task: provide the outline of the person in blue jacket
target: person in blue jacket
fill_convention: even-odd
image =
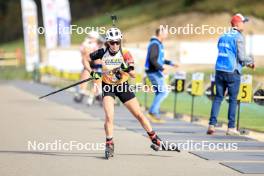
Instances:
[[[157,123],[163,122],[165,121],[161,120],[159,115],[160,113],[159,108],[160,110],[160,105],[164,99],[165,99],[168,94],[168,92],[163,73],[164,69],[164,64],[170,65],[176,67],[178,67],[178,65],[173,63],[173,62],[164,58],[164,47],[162,42],[167,38],[168,32],[159,28],[155,30],[155,36],[151,38],[150,42],[148,46],[147,55],[145,65],[145,70],[147,75],[149,79],[152,84],[155,94],[155,97],[149,110],[149,114],[148,116],[152,122]]]
[[[254,69],[253,57],[246,56],[245,45],[245,41],[244,37],[242,33],[244,29],[244,23],[248,21],[248,19],[240,14],[235,14],[231,20],[231,24],[232,28],[228,32],[221,35],[218,41],[218,55],[215,66],[215,72],[216,94],[212,105],[210,118],[209,123],[209,127],[207,131],[207,135],[211,135],[215,133],[215,126],[217,122],[217,117],[219,113],[220,106],[225,94],[225,91],[228,90],[229,99],[228,116],[228,127],[226,135],[239,135],[235,128],[235,124],[237,101],[237,96],[239,91],[240,83],[241,72],[243,65]]]

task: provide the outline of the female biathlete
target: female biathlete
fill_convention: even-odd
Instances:
[[[91,68],[86,66],[85,69],[89,71],[92,78],[97,79],[102,78],[103,104],[104,109],[105,113],[105,123],[104,125],[106,137],[106,145],[105,156],[108,160],[108,157],[112,157],[114,153],[113,130],[114,108],[114,100],[117,95],[120,100],[139,122],[146,131],[150,138],[153,144],[158,148],[161,144],[161,140],[153,130],[151,124],[141,111],[138,101],[133,92],[129,89],[128,78],[130,77],[135,78],[134,62],[132,57],[128,50],[122,50],[121,46],[122,34],[120,30],[116,27],[112,27],[106,31],[106,39],[105,48],[98,49],[98,50],[90,54],[90,59],[96,64],[102,64],[102,74],[91,70]]]
[[[100,72],[102,66],[99,64],[93,64],[90,59],[89,57],[90,53],[91,53],[97,50],[102,47],[104,40],[97,31],[90,31],[80,47],[80,50],[82,58],[82,63],[84,67],[85,68],[89,63],[89,65],[93,71]],[[75,102],[79,103],[83,101],[84,96],[88,94],[87,102],[87,105],[91,105],[93,102],[95,98],[99,100],[101,100],[101,91],[99,88],[101,83],[98,79],[93,81],[93,86],[90,91],[91,92],[87,92],[87,83],[80,84],[77,90],[77,92],[74,98]],[[85,69],[84,68],[81,74],[81,80],[83,80],[89,78],[89,72]]]

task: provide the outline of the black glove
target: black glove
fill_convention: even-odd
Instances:
[[[97,79],[96,80],[101,78],[101,73],[92,71],[90,74],[90,75],[93,79]]]
[[[131,72],[129,71],[134,70],[134,68],[135,67],[131,66],[126,65],[128,64],[122,63],[120,68],[121,68],[122,71],[127,72]]]

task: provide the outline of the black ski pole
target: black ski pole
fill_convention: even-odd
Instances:
[[[93,80],[93,78],[87,78],[89,79],[85,79],[76,83],[72,84],[68,86],[55,91],[48,94],[44,95],[38,98],[41,99],[48,96],[55,94],[62,91],[72,87],[76,86],[85,82],[87,82],[91,80]]]
[[[112,25],[113,26],[117,26],[115,24],[117,20],[117,16],[115,15],[111,15]]]

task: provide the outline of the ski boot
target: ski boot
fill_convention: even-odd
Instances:
[[[101,94],[97,95],[95,98],[95,100],[98,101],[100,106],[103,106],[102,100],[103,98]]]
[[[106,142],[106,144],[105,148],[106,146],[105,151],[105,158],[108,159],[110,158],[108,157],[113,157],[114,155],[114,145],[113,140],[110,140]]]
[[[88,95],[86,101],[86,105],[88,106],[92,106],[94,103],[94,97],[92,95]]]
[[[152,143],[150,147],[155,151],[175,151],[180,152],[179,148],[177,146],[173,148],[171,146],[168,142],[165,142],[161,140],[157,134],[153,131],[148,133],[150,140],[151,138]]]
[[[157,134],[153,131],[148,133],[149,137],[152,142],[151,146],[150,146],[153,150],[157,151],[161,150],[162,145],[163,141],[157,136]]]

